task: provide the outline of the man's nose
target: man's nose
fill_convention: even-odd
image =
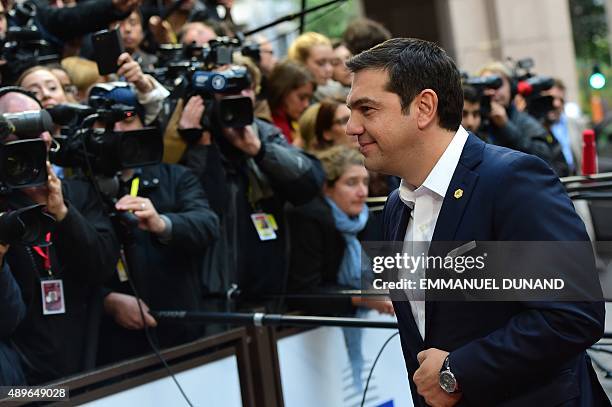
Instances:
[[[348,121],[346,125],[346,135],[351,136],[356,136],[360,135],[364,131],[363,127],[357,120],[354,116],[355,115],[351,114]]]

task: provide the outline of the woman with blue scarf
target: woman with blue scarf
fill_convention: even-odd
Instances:
[[[321,195],[307,204],[292,210],[289,214],[291,237],[291,259],[288,283],[289,293],[322,294],[320,298],[309,298],[290,301],[289,305],[293,308],[311,314],[361,316],[369,309],[375,309],[382,313],[394,314],[391,302],[378,299],[374,300],[363,297],[332,297],[340,290],[352,290],[366,288],[371,280],[371,273],[367,270],[362,270],[361,247],[358,236],[366,227],[368,220],[368,209],[365,203],[368,195],[369,175],[363,163],[363,156],[357,151],[345,146],[336,146],[318,154],[326,175],[326,181]],[[362,386],[361,373],[363,365],[363,358],[361,352],[361,329],[345,328],[343,330],[353,372],[354,382],[358,389]]]

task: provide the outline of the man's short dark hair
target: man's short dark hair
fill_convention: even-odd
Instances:
[[[355,73],[365,69],[378,69],[386,71],[389,77],[386,89],[391,92],[399,95],[403,112],[408,113],[409,107],[415,96],[425,89],[431,89],[438,95],[438,115],[440,127],[453,131],[457,130],[462,120],[463,94],[460,75],[459,71],[453,61],[444,50],[433,43],[419,39],[407,38],[393,38],[350,59],[346,64],[349,70]]]
[[[343,41],[354,56],[377,45],[391,38],[391,33],[381,24],[373,20],[365,18],[360,18],[350,23],[343,35]]]
[[[480,103],[481,99],[478,91],[473,86],[465,85],[467,86],[463,86],[463,89],[464,101],[475,104]]]

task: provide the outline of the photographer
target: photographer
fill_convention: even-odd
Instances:
[[[95,192],[89,183],[78,180],[60,181],[47,162],[48,181],[43,186],[11,191],[3,200],[6,208],[15,209],[36,203],[45,205],[47,211],[55,220],[55,225],[41,246],[13,246],[8,250],[5,259],[19,284],[26,307],[26,316],[12,337],[12,344],[19,355],[29,384],[38,384],[76,373],[93,366],[93,354],[96,350],[91,347],[97,337],[97,322],[99,318],[99,309],[96,305],[99,286],[112,274],[118,255],[118,245],[109,220],[104,214]],[[0,99],[0,114],[42,110],[36,99],[25,91],[11,88],[5,89]],[[31,136],[41,137],[50,146],[51,138],[48,132]],[[17,135],[10,135],[7,140],[15,139]],[[46,300],[43,304],[41,290]]]
[[[219,284],[222,291],[234,283],[248,296],[258,296],[264,294],[278,294],[286,290],[287,250],[287,234],[283,208],[287,202],[299,204],[307,202],[318,194],[323,182],[323,172],[318,160],[288,145],[280,130],[266,122],[255,118],[251,125],[235,128],[221,126],[218,116],[207,111],[202,96],[196,95],[188,100],[179,122],[179,128],[182,134],[195,134],[181,162],[195,171],[210,194],[216,200],[210,202],[213,208],[220,216],[222,234],[215,259],[221,274]],[[255,82],[239,94],[255,100],[255,90],[259,84]],[[205,114],[211,119],[209,128],[202,128],[202,118]],[[215,94],[215,101],[228,96]],[[256,302],[262,303],[263,298],[257,298]]]
[[[568,175],[576,173],[581,157],[581,136],[584,126],[580,123],[578,119],[568,117],[565,113],[565,97],[566,89],[564,83],[559,79],[554,79],[554,85],[542,94],[552,99],[552,109],[548,111],[546,115],[543,119],[543,123],[547,130],[552,134],[559,145],[568,168]]]
[[[546,161],[551,163],[551,150],[546,140],[548,135],[547,131],[532,117],[526,113],[518,110],[512,101],[513,94],[511,86],[512,76],[509,70],[500,62],[494,62],[484,67],[480,72],[480,76],[485,77],[495,75],[501,76],[503,83],[501,87],[495,90],[489,88],[484,92],[491,97],[490,127],[483,130],[491,143],[538,156]]]
[[[464,101],[462,113],[462,120],[461,125],[467,130],[479,136],[480,138],[479,132],[481,125],[481,103],[480,96],[476,90],[470,86],[464,86],[463,89]]]
[[[209,245],[218,238],[219,230],[217,217],[210,209],[204,192],[195,176],[184,167],[168,164],[160,164],[139,168],[122,170],[119,189],[114,210],[125,213],[131,211],[138,221],[136,229],[123,225],[117,225],[125,256],[115,275],[107,284],[104,300],[104,309],[107,317],[103,319],[98,364],[104,364],[145,353],[148,347],[143,329],[156,327],[157,323],[148,313],[149,307],[156,309],[186,309],[192,311],[200,311],[203,298],[201,276],[204,256]],[[127,133],[143,129],[143,111],[129,87],[123,87],[121,92],[99,85],[92,89],[91,96],[108,99],[134,108],[140,114],[114,124],[114,130]],[[204,333],[202,325],[164,323],[155,330],[158,343],[163,348],[173,346],[196,339]],[[141,316],[138,301],[144,312],[144,321]],[[157,137],[153,134],[142,137]],[[136,295],[142,296],[137,300]]]

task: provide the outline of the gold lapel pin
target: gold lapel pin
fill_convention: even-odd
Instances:
[[[454,198],[456,199],[460,199],[463,195],[463,190],[459,188],[460,189],[455,190],[454,194]]]

